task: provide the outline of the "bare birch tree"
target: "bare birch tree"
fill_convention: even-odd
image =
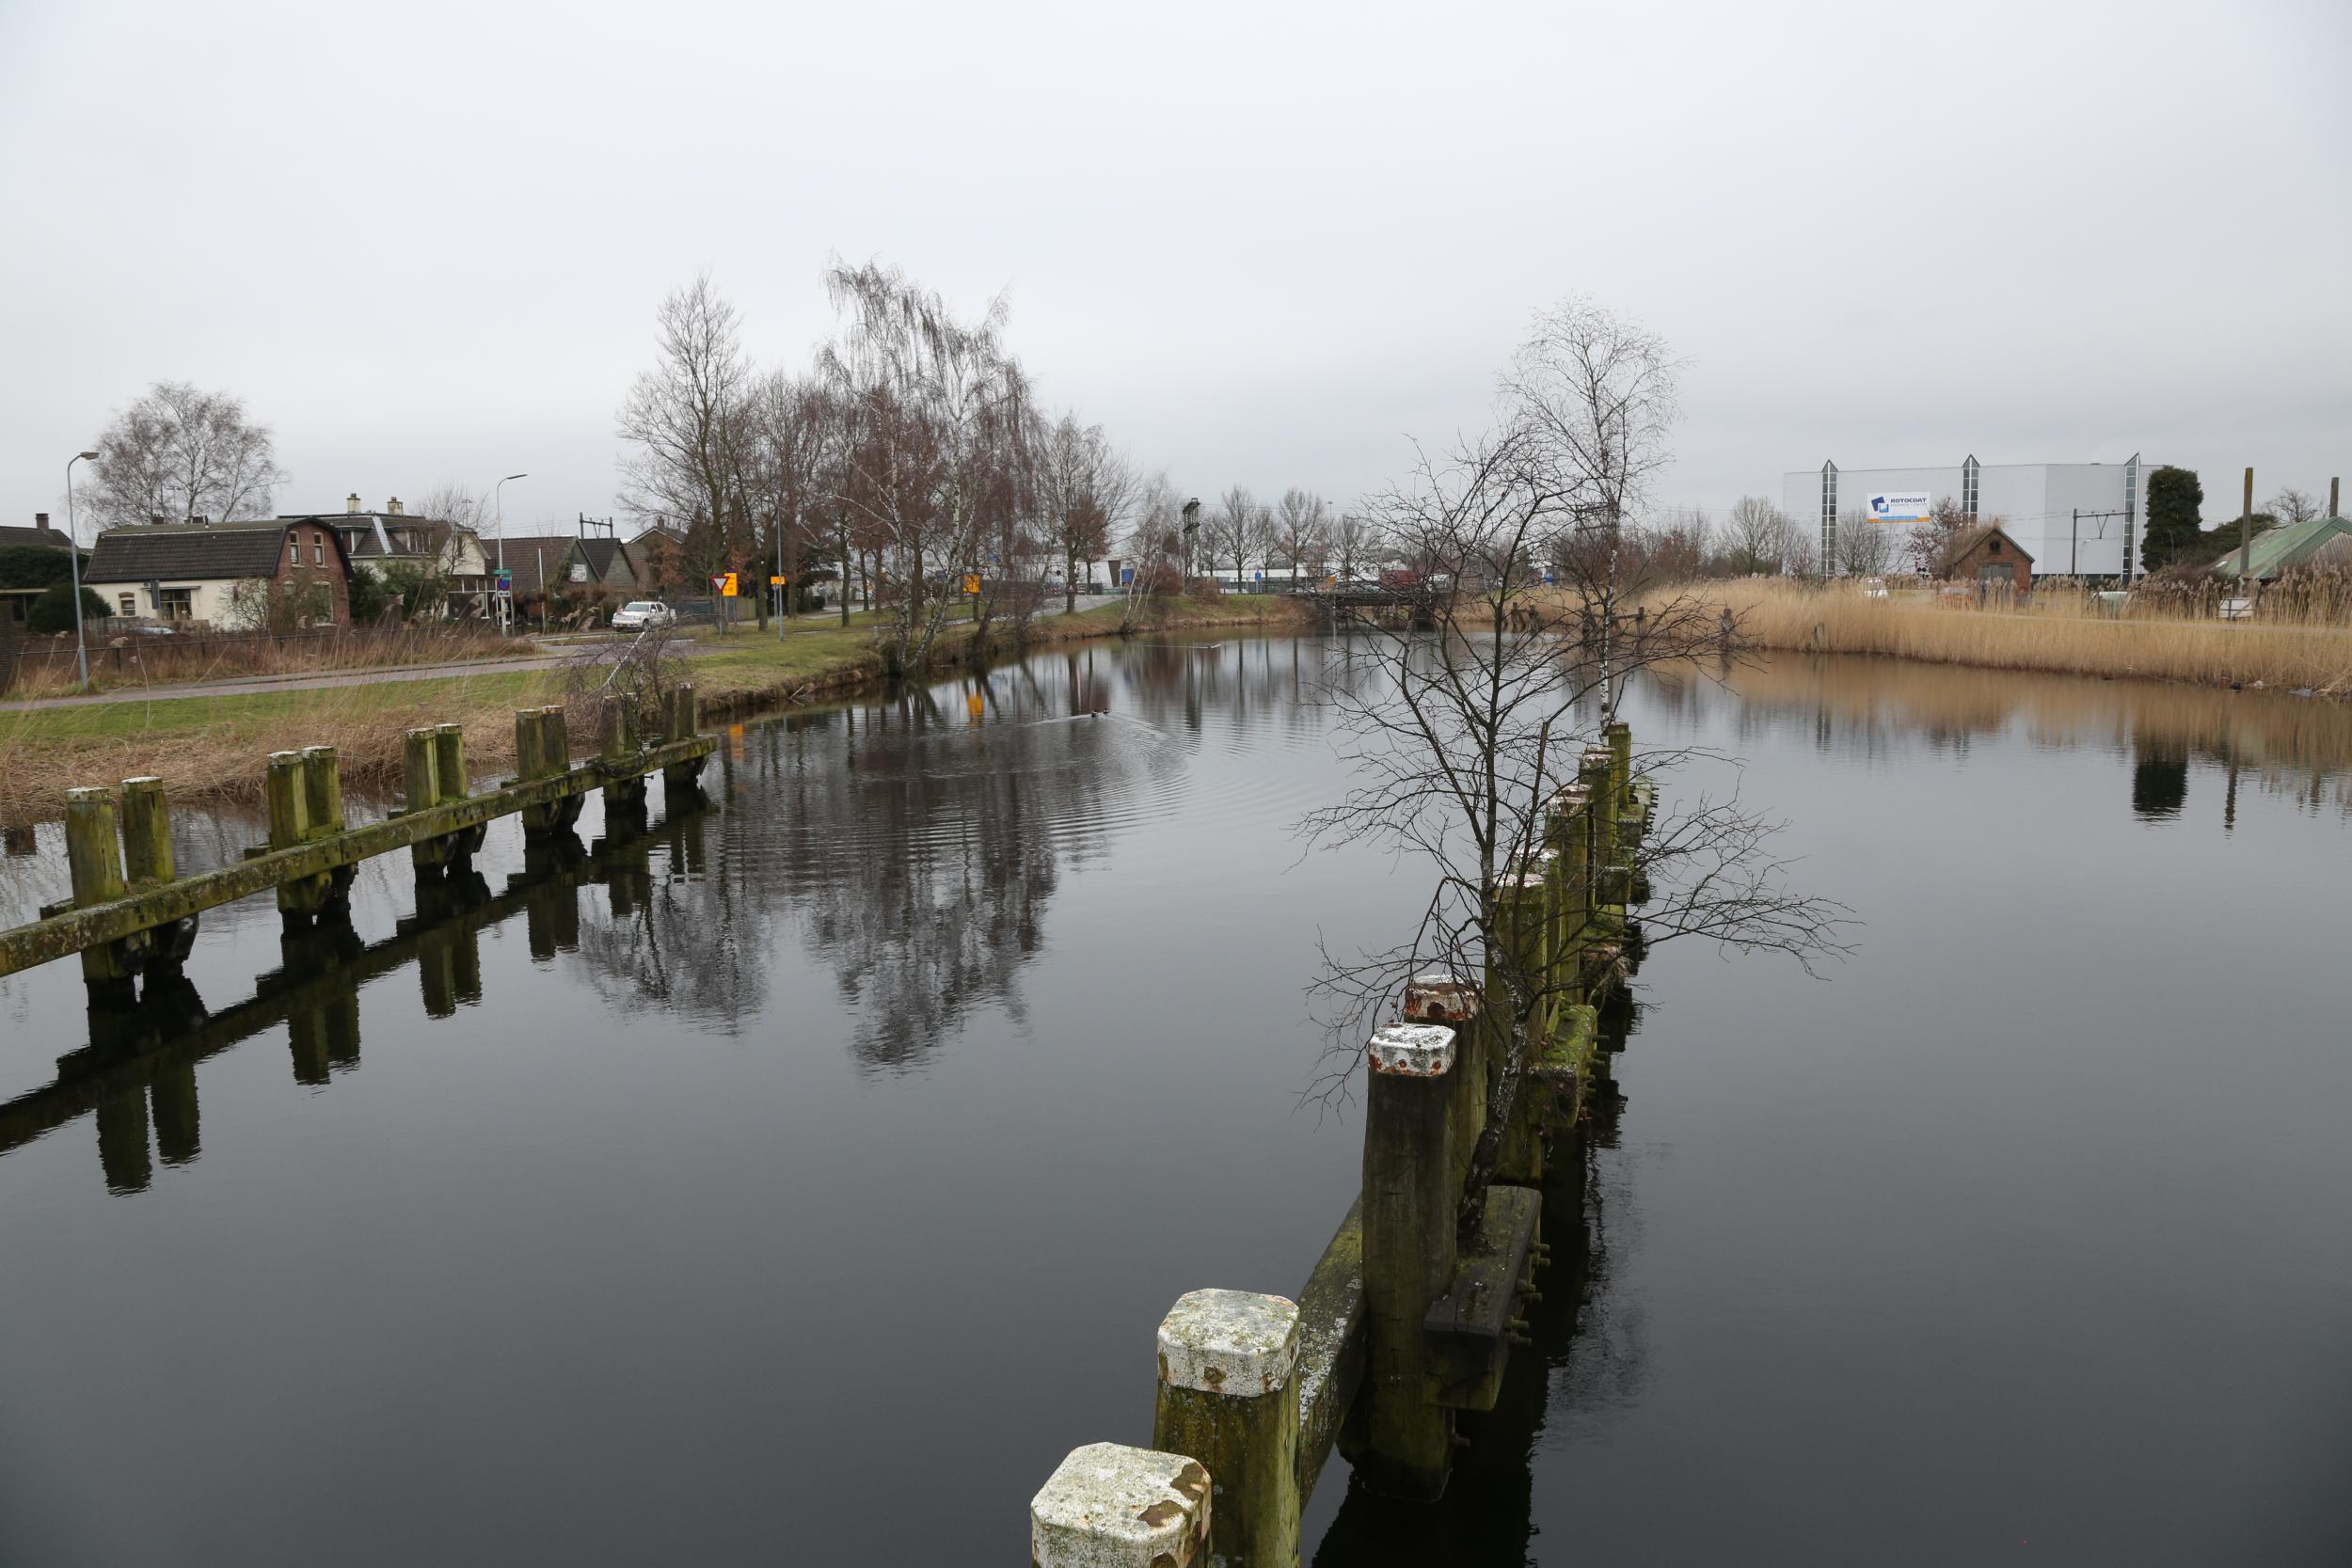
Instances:
[[[199,516],[217,522],[269,514],[276,487],[289,477],[276,461],[271,429],[246,420],[241,401],[225,392],[207,392],[184,382],[160,381],[117,417],[96,440],[95,483],[91,507],[102,526],[191,522]]]
[[[1738,575],[1778,575],[1786,565],[1798,531],[1787,515],[1765,496],[1743,496],[1731,507],[1721,533],[1724,568]]]
[[[1838,515],[1835,537],[1834,562],[1836,572],[1852,578],[1883,574],[1898,560],[1898,537],[1890,525],[1871,523],[1860,509],[1850,509]]]
[[[975,323],[959,319],[942,297],[876,261],[853,266],[835,260],[824,275],[831,302],[846,319],[837,337],[819,353],[819,369],[849,423],[841,499],[878,531],[894,557],[898,578],[883,657],[896,672],[919,669],[928,657],[955,595],[930,591],[929,574],[975,568],[991,494],[1000,489],[1009,468],[1025,461],[1030,392],[1025,372],[1003,342],[1009,307],[1000,294]]]
[[[1044,433],[1040,462],[1041,505],[1044,527],[1061,563],[1065,583],[1065,610],[1074,611],[1080,571],[1108,553],[1110,538],[1123,522],[1137,486],[1133,470],[1099,425],[1081,425],[1074,415],[1067,413]]]

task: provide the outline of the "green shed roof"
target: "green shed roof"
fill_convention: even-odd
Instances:
[[[2257,581],[2275,578],[2284,571],[2304,563],[2333,540],[2352,537],[2352,522],[2339,516],[2310,519],[2301,523],[2274,527],[2253,537],[2250,547],[2250,574]],[[2233,548],[2215,564],[2216,575],[2234,580],[2239,575],[2240,552]]]

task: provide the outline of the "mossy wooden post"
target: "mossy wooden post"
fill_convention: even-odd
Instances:
[[[126,881],[131,892],[151,891],[176,880],[176,860],[167,804],[162,781],[151,775],[123,780],[120,791],[120,818]],[[198,916],[190,914],[151,929],[143,966],[151,974],[176,970],[190,953],[198,927]]]
[[[1549,939],[1552,914],[1549,903],[1552,875],[1549,859],[1514,868],[1499,878],[1495,896],[1502,952],[1490,955],[1486,996],[1509,997],[1510,990],[1497,971],[1500,965],[1516,976],[1538,1005],[1527,1022],[1531,1051],[1539,1050],[1549,1036],[1550,1016],[1557,998],[1549,997],[1551,958]],[[1506,1112],[1502,1144],[1495,1169],[1498,1181],[1529,1186],[1540,1182],[1546,1156],[1541,1099],[1522,1074],[1516,1098]],[[1497,1018],[1496,1024],[1508,1028],[1516,1022],[1507,1014]],[[1548,847],[1542,855],[1557,858]]]
[[[1613,760],[1606,748],[1588,749],[1581,759],[1579,781],[1588,799],[1585,859],[1590,885],[1587,926],[1595,942],[1605,946],[1621,941],[1623,929],[1623,898],[1617,868],[1617,815],[1612,806]]]
[[[692,737],[699,730],[699,712],[695,689],[691,684],[681,683],[672,689],[668,698],[666,739],[674,742]],[[696,784],[704,765],[704,758],[697,757],[664,767],[665,788],[688,788]]]
[[[560,775],[569,768],[569,750],[564,709],[558,705],[519,711],[516,716],[516,747],[519,778],[530,781]],[[525,807],[520,815],[526,835],[543,834],[567,825],[577,808],[567,800]]]
[[[67,790],[65,834],[73,905],[84,908],[119,899],[127,893],[118,837],[116,798],[111,790],[84,787]],[[82,949],[82,974],[94,1000],[127,1000],[133,992],[136,963],[131,943],[112,941]]]
[[[305,747],[301,752],[304,768],[305,798],[308,832],[313,838],[343,832],[344,819],[340,784],[337,749],[331,746]]]
[[[1189,1456],[1101,1442],[1071,1450],[1030,1504],[1031,1568],[1209,1568],[1208,1539],[1212,1519],[1209,1475],[1202,1464]]]
[[[1361,1397],[1366,1402],[1361,1452],[1354,1457],[1356,1473],[1374,1492],[1422,1501],[1442,1495],[1451,1466],[1453,1413],[1431,1402],[1432,1375],[1423,1325],[1430,1305],[1448,1286],[1455,1262],[1455,1222],[1459,1190],[1454,1148],[1456,1031],[1443,1025],[1394,1024],[1376,1032],[1370,1042],[1363,1155],[1362,1212],[1368,1363]]]
[[[408,730],[404,736],[404,772],[406,811],[415,813],[441,802],[436,728],[428,726]],[[410,846],[412,863],[419,871],[435,872],[447,863],[450,855],[447,838],[421,840]]]
[[[1565,996],[1575,992],[1581,981],[1590,911],[1589,828],[1586,819],[1590,796],[1581,784],[1571,784],[1557,793],[1549,809],[1547,825],[1547,845],[1556,852],[1551,863],[1551,952],[1554,981]]]
[[[1611,754],[1612,790],[1609,807],[1612,816],[1622,816],[1631,804],[1632,773],[1632,747],[1629,724],[1621,721],[1609,723],[1604,729],[1604,741]]]
[[[607,818],[634,816],[643,813],[645,783],[635,763],[639,751],[633,705],[628,698],[609,692],[600,699],[598,710],[599,755],[607,770],[603,795]]]
[[[1154,1450],[1197,1456],[1212,1477],[1213,1517],[1208,1544],[1216,1561],[1240,1568],[1296,1568],[1301,1504],[1295,1465],[1300,1410],[1295,1378],[1299,1348],[1299,1309],[1294,1302],[1279,1296],[1207,1289],[1182,1296],[1163,1321],[1157,1334],[1158,1381],[1152,1443]]]
[[[437,803],[451,803],[468,799],[469,792],[464,752],[464,736],[462,725],[443,722],[434,728],[437,766]]]
[[[291,751],[272,753],[268,759],[265,785],[269,830],[269,848],[279,849],[297,847],[312,836],[310,811],[309,766],[304,753]],[[276,888],[276,900],[283,921],[295,925],[314,917],[328,900],[329,879],[326,873],[287,879]]]

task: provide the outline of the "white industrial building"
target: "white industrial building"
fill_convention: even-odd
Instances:
[[[1973,454],[1955,466],[1842,468],[1834,463],[1784,475],[1782,509],[1802,527],[1816,529],[1824,562],[1835,562],[1835,531],[1841,522],[1907,531],[1922,499],[1928,508],[1948,498],[1958,501],[1971,521],[2001,521],[2011,539],[2032,555],[2034,576],[2138,576],[2137,546],[2145,526],[2144,467],[2137,452],[2120,463],[1981,465]]]

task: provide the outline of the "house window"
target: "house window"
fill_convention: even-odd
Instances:
[[[159,617],[168,620],[193,620],[193,589],[186,587],[159,589],[155,594]]]
[[[2001,554],[2001,541],[1997,536],[1989,541],[1988,553],[1996,556]]]
[[[324,548],[322,537],[314,534],[312,542],[314,566],[323,566],[323,554]]]
[[[288,563],[289,567],[299,567],[299,536],[289,536],[289,547]]]
[[[119,596],[119,614],[124,617],[133,617],[136,614],[135,594],[131,593],[122,593]]]

